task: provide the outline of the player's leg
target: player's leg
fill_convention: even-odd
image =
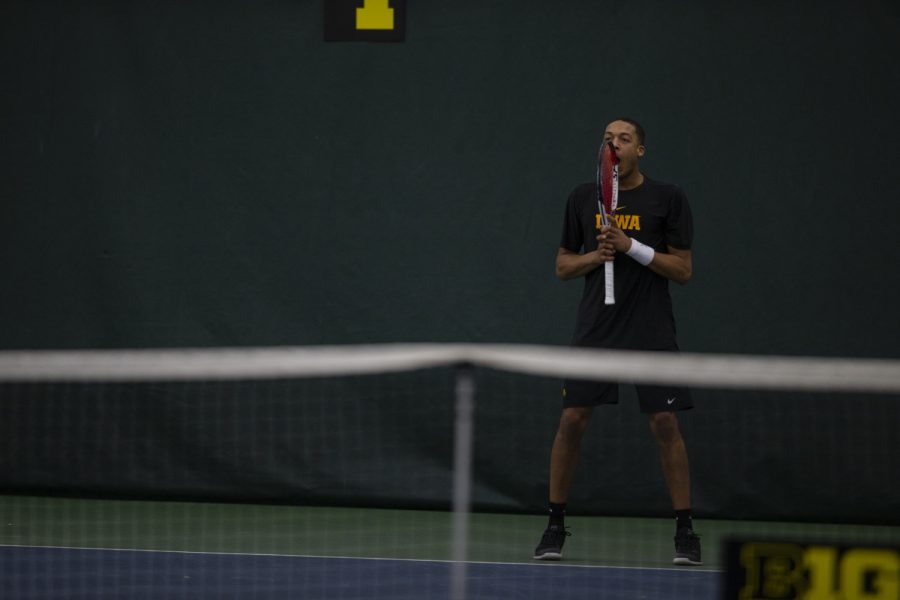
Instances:
[[[648,413],[650,428],[658,446],[661,467],[676,517],[675,552],[673,563],[681,565],[702,565],[699,537],[693,531],[691,503],[690,467],[686,447],[675,411],[690,409],[693,405],[689,391],[672,387],[660,386],[638,386],[638,393],[642,412]]]
[[[562,547],[569,533],[565,527],[564,517],[569,493],[580,456],[582,439],[589,423],[594,405],[617,402],[618,387],[614,384],[579,381],[568,381],[563,389],[563,409],[551,451],[549,493],[549,520],[540,542],[535,550],[533,557],[539,560],[560,560],[562,556]]]
[[[592,406],[564,407],[551,451],[549,496],[550,504],[563,504],[567,502],[569,493],[580,456],[582,439],[589,423],[593,408]]]
[[[667,487],[675,511],[689,510],[691,506],[689,462],[685,444],[678,425],[678,419],[673,411],[651,413],[649,418],[651,430],[658,444],[660,462]]]
[[[658,443],[661,466],[676,516],[675,555],[672,563],[682,565],[702,565],[699,536],[694,533],[691,515],[690,474],[688,456],[675,413],[671,411],[650,413],[650,427]]]
[[[593,410],[593,406],[578,406],[563,408],[551,451],[550,466],[549,501],[549,522],[532,557],[538,560],[560,560],[562,556],[562,547],[568,534],[564,523],[565,509],[569,493],[580,456],[581,443]]]

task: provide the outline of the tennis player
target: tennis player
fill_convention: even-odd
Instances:
[[[585,277],[585,285],[576,323],[573,346],[586,347],[662,351],[678,351],[668,281],[685,284],[692,278],[692,215],[685,195],[677,186],[653,180],[643,175],[638,164],[645,152],[643,127],[633,119],[621,118],[608,123],[604,138],[611,141],[620,160],[618,206],[608,225],[601,228],[596,183],[579,185],[568,198],[560,247],[556,261],[556,275],[563,280]],[[549,523],[533,556],[539,560],[560,560],[567,532],[564,522],[566,506],[580,452],[581,442],[595,406],[618,403],[618,384],[570,380],[564,382],[562,414],[551,451],[549,497]],[[693,532],[688,457],[675,413],[693,407],[689,390],[671,386],[636,385],[641,412],[648,414],[651,431],[658,444],[662,469],[675,514],[676,524],[674,564],[702,565],[699,537]],[[604,268],[598,268],[608,261],[614,261],[615,305],[604,305]]]

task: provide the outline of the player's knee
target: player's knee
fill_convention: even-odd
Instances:
[[[560,430],[564,435],[571,436],[581,436],[585,431],[588,425],[592,410],[588,407],[571,407],[563,410],[560,422]]]

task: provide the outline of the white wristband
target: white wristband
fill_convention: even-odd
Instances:
[[[645,266],[649,265],[652,261],[655,255],[654,249],[632,238],[632,243],[630,249],[625,253],[629,256],[642,265]]]

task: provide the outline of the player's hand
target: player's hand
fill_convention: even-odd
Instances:
[[[615,257],[615,249],[611,241],[607,240],[608,236],[601,232],[596,238],[598,241],[598,246],[596,253],[599,263],[603,263],[613,261]]]
[[[614,216],[607,215],[607,219],[608,225],[602,227],[600,235],[597,239],[601,239],[601,245],[605,242],[611,244],[615,251],[620,252],[627,252],[631,247],[631,238],[626,235],[619,227]]]

